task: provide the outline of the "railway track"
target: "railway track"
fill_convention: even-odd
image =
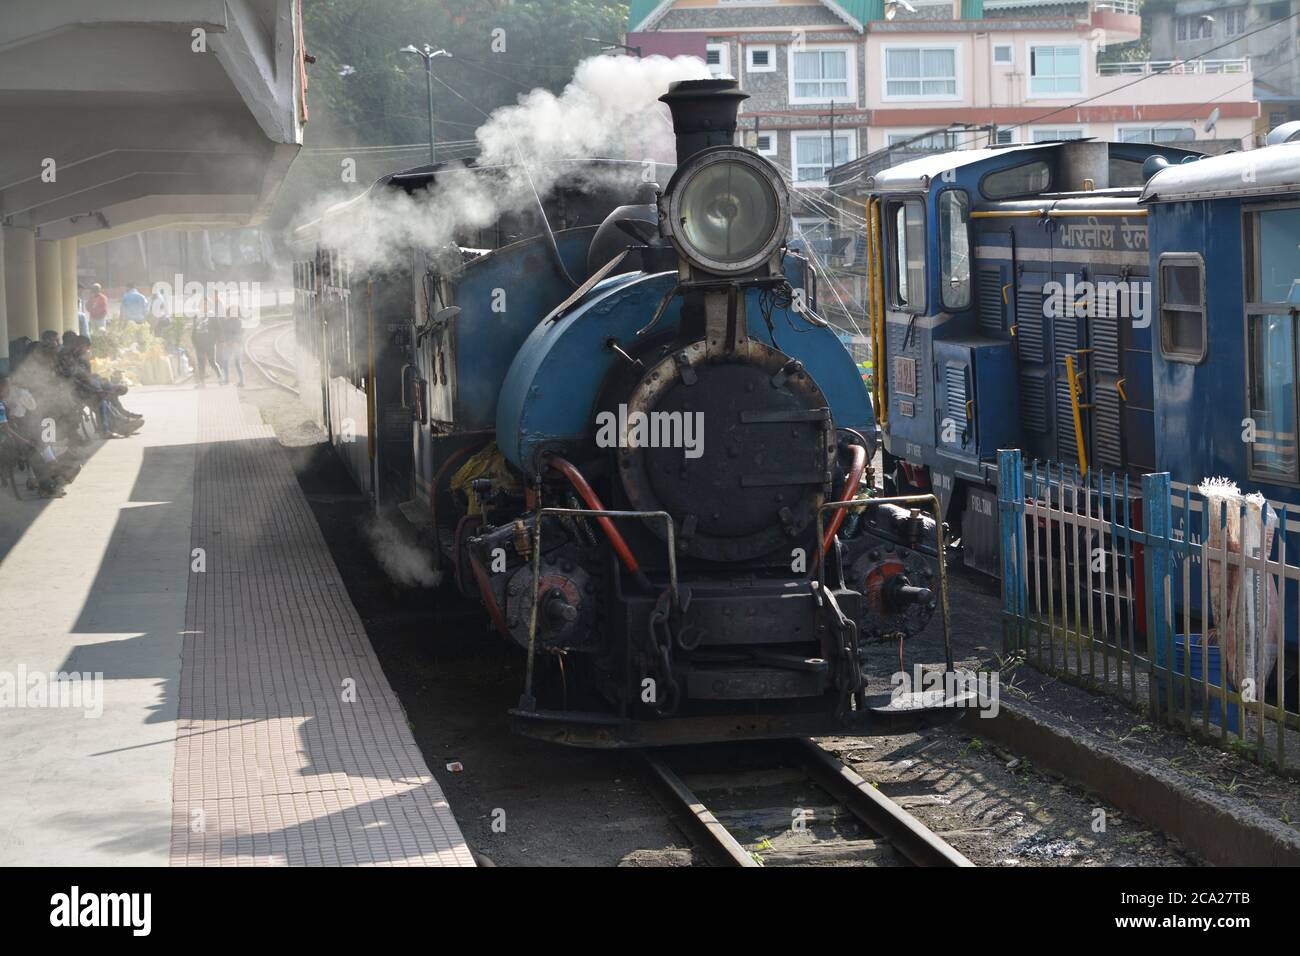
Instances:
[[[741,747],[730,745],[677,750],[643,751],[639,755],[664,804],[674,813],[698,848],[717,864],[727,866],[861,865],[870,866],[973,866],[971,862],[836,757],[808,738]]]
[[[298,395],[296,372],[292,360],[285,356],[283,342],[295,330],[292,320],[267,325],[254,330],[246,337],[243,346],[245,355],[251,364],[273,385],[293,394]],[[265,343],[269,340],[269,348]]]

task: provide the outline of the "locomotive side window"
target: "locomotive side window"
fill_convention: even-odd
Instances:
[[[920,200],[907,200],[893,205],[890,216],[891,243],[892,249],[891,270],[893,274],[893,295],[895,307],[909,311],[923,312],[925,308],[925,239],[923,206]]]
[[[941,193],[939,199],[940,287],[944,308],[954,311],[969,308],[971,298],[968,216],[969,200],[964,190],[950,189]]]
[[[1204,264],[1200,256],[1194,253],[1169,253],[1161,256],[1159,268],[1161,353],[1166,360],[1196,364],[1206,357],[1206,330]]]
[[[980,191],[987,199],[1004,199],[1019,196],[1033,195],[1047,190],[1051,181],[1051,173],[1049,165],[1045,161],[1037,160],[986,174],[980,184]]]
[[[1249,414],[1255,425],[1255,442],[1248,444],[1252,477],[1300,481],[1297,435],[1296,354],[1296,310],[1300,303],[1300,252],[1293,239],[1300,230],[1300,206],[1282,206],[1247,212],[1245,225],[1246,267],[1247,379]]]

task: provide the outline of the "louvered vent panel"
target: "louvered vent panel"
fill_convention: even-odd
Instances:
[[[1094,371],[1103,374],[1119,374],[1120,355],[1118,314],[1126,303],[1112,295],[1103,294],[1103,288],[1107,283],[1119,283],[1118,277],[1099,276],[1094,317],[1091,321],[1091,338],[1090,345],[1094,351],[1092,358]]]
[[[966,405],[969,398],[967,384],[967,371],[964,365],[948,363],[944,367],[945,403],[946,417],[951,418],[956,426],[959,436],[967,431],[968,422]]]
[[[1078,462],[1078,458],[1073,413],[1069,390],[1069,383],[1062,368],[1056,383],[1056,427],[1058,456],[1061,461]]]
[[[1022,360],[1033,362],[1040,362],[1044,360],[1045,324],[1043,313],[1043,296],[1040,288],[1032,289],[1017,287],[1015,295],[1018,353]]]
[[[1097,389],[1094,398],[1095,407],[1093,411],[1094,451],[1098,464],[1108,468],[1119,468],[1123,466],[1121,427],[1121,405],[1117,389],[1103,386]]]
[[[979,312],[978,324],[981,331],[990,334],[1000,334],[1004,329],[1004,317],[1005,311],[1002,296],[1001,270],[980,270],[978,282]]]
[[[1026,430],[1042,434],[1048,432],[1047,390],[1045,377],[1041,375],[1026,375],[1021,376],[1020,387],[1021,413],[1023,425]]]

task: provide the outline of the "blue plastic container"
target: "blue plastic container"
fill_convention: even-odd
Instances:
[[[1208,645],[1207,650],[1208,683],[1214,688],[1222,686],[1220,647],[1216,645]],[[1190,635],[1191,664],[1189,677],[1194,680],[1202,680],[1202,659],[1201,636],[1198,632]],[[1180,677],[1184,672],[1188,641],[1187,635],[1174,634],[1174,674]],[[1227,701],[1227,730],[1238,733],[1238,706],[1235,702]],[[1209,720],[1217,726],[1221,724],[1221,702],[1217,697],[1211,696]],[[1165,641],[1156,641],[1156,664],[1161,667],[1165,667]],[[1191,691],[1194,708],[1202,701],[1202,695],[1198,688]],[[1182,687],[1176,683],[1176,700],[1181,700]]]

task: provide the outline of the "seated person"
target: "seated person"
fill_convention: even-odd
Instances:
[[[8,376],[0,376],[0,462],[8,468],[19,462],[30,468],[42,498],[63,497],[62,477],[52,470],[49,462],[43,454],[50,449],[38,447],[37,443],[24,436],[10,418],[9,407],[11,392],[11,383]]]

